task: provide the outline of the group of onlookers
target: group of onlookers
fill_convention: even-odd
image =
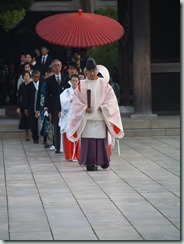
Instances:
[[[48,70],[52,60],[56,57],[64,61],[63,66],[63,71],[64,71],[69,61],[75,61],[79,69],[80,66],[79,72],[81,73],[85,65],[86,59],[86,49],[80,49],[81,56],[78,49],[66,49],[66,52],[61,53],[57,53],[53,50],[49,50],[49,46],[44,44],[40,48],[36,48],[30,52],[31,51],[25,52],[21,52],[20,57],[17,59],[13,58],[9,58],[4,55],[0,57],[0,87],[1,85],[0,94],[0,107],[7,105],[17,105],[17,91],[19,86],[22,82],[22,75],[24,70],[27,70],[31,72],[35,69],[39,70],[41,73],[43,77]]]
[[[61,108],[62,99],[60,99],[60,95],[65,89],[70,88],[68,92],[77,87],[80,80],[85,78],[82,68],[78,66],[77,62],[73,58],[68,63],[64,68],[61,60],[55,59],[48,54],[49,50],[46,46],[42,46],[40,55],[36,60],[34,67],[31,63],[31,58],[25,62],[22,62],[19,67],[22,73],[19,77],[17,84],[17,112],[20,116],[20,120],[19,129],[25,129],[25,140],[30,140],[29,129],[31,130],[32,138],[34,143],[39,143],[40,136],[46,148],[50,146],[56,153],[64,152],[66,138],[64,139],[64,131],[60,128],[59,121],[62,114],[64,111],[66,114],[66,109]],[[76,160],[77,156],[70,153],[65,158]],[[77,82],[72,80],[77,78]],[[73,148],[70,149],[73,153]]]

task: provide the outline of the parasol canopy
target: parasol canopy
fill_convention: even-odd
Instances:
[[[101,46],[112,43],[118,40],[123,36],[124,32],[124,28],[115,20],[109,17],[97,14],[89,13],[83,13],[81,9],[76,13],[66,13],[53,15],[46,18],[40,21],[36,26],[36,31],[39,36],[46,41],[53,44],[67,47],[80,48],[87,48],[92,47]]]

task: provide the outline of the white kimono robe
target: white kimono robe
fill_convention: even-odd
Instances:
[[[59,120],[58,124],[60,127],[60,131],[61,135],[60,140],[60,151],[63,152],[64,152],[64,142],[63,133],[67,132],[66,131],[66,127],[67,127],[69,111],[71,107],[71,101],[73,97],[74,90],[71,86],[70,88],[65,89],[60,95],[61,112],[61,116]]]
[[[58,125],[60,126],[60,133],[62,133],[66,132],[66,129],[68,121],[69,111],[70,111],[73,97],[73,94],[75,90],[71,87],[66,89],[60,94],[61,113],[61,117],[60,117]]]
[[[89,138],[106,138],[106,126],[111,136],[115,138],[123,138],[124,134],[119,108],[115,94],[112,88],[108,83],[107,79],[99,78],[95,80],[81,80],[79,87],[75,91],[73,95],[73,101],[72,106],[70,112],[70,117],[67,126],[67,136],[69,140],[73,141],[77,141],[80,137]],[[91,89],[91,106],[94,112],[90,113],[86,113],[87,103],[87,89]],[[101,107],[102,112],[98,111]]]

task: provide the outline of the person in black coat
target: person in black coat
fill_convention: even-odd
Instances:
[[[61,110],[59,97],[60,95],[65,89],[70,87],[70,84],[64,80],[63,79],[61,74],[62,66],[62,62],[58,59],[56,59],[52,61],[51,66],[52,69],[54,73],[55,74],[46,79],[46,92],[44,109],[48,111],[50,120],[51,120],[54,128],[54,139],[55,153],[60,153],[60,128],[58,124],[59,120],[59,119],[58,115]]]
[[[40,75],[40,71],[36,70],[35,69],[32,73],[32,77],[33,81],[28,84],[26,92],[27,92],[25,102],[25,114],[29,115],[31,132],[32,132],[32,138],[34,143],[39,143],[38,138],[39,140],[38,129],[38,118],[36,112],[36,105],[37,97],[39,86],[41,86]]]
[[[29,116],[25,114],[25,102],[27,95],[27,89],[28,85],[31,81],[31,76],[29,71],[24,71],[23,76],[24,82],[20,85],[17,96],[17,107],[16,111],[18,115],[20,115],[19,129],[24,130],[25,130],[25,140],[28,141],[30,140],[29,135],[30,124],[29,120]]]
[[[43,76],[45,75],[45,71],[46,73],[49,69],[49,65],[50,66],[53,59],[54,58],[50,56],[49,53],[49,49],[46,45],[42,45],[41,50],[41,55],[37,58],[37,62],[35,66],[35,69],[38,69],[40,72],[42,77]]]

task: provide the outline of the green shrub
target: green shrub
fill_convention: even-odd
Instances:
[[[0,17],[0,24],[4,29],[4,30],[8,32],[10,30],[16,27],[24,18],[26,14],[26,11],[31,4],[32,2],[32,0],[1,0]]]

